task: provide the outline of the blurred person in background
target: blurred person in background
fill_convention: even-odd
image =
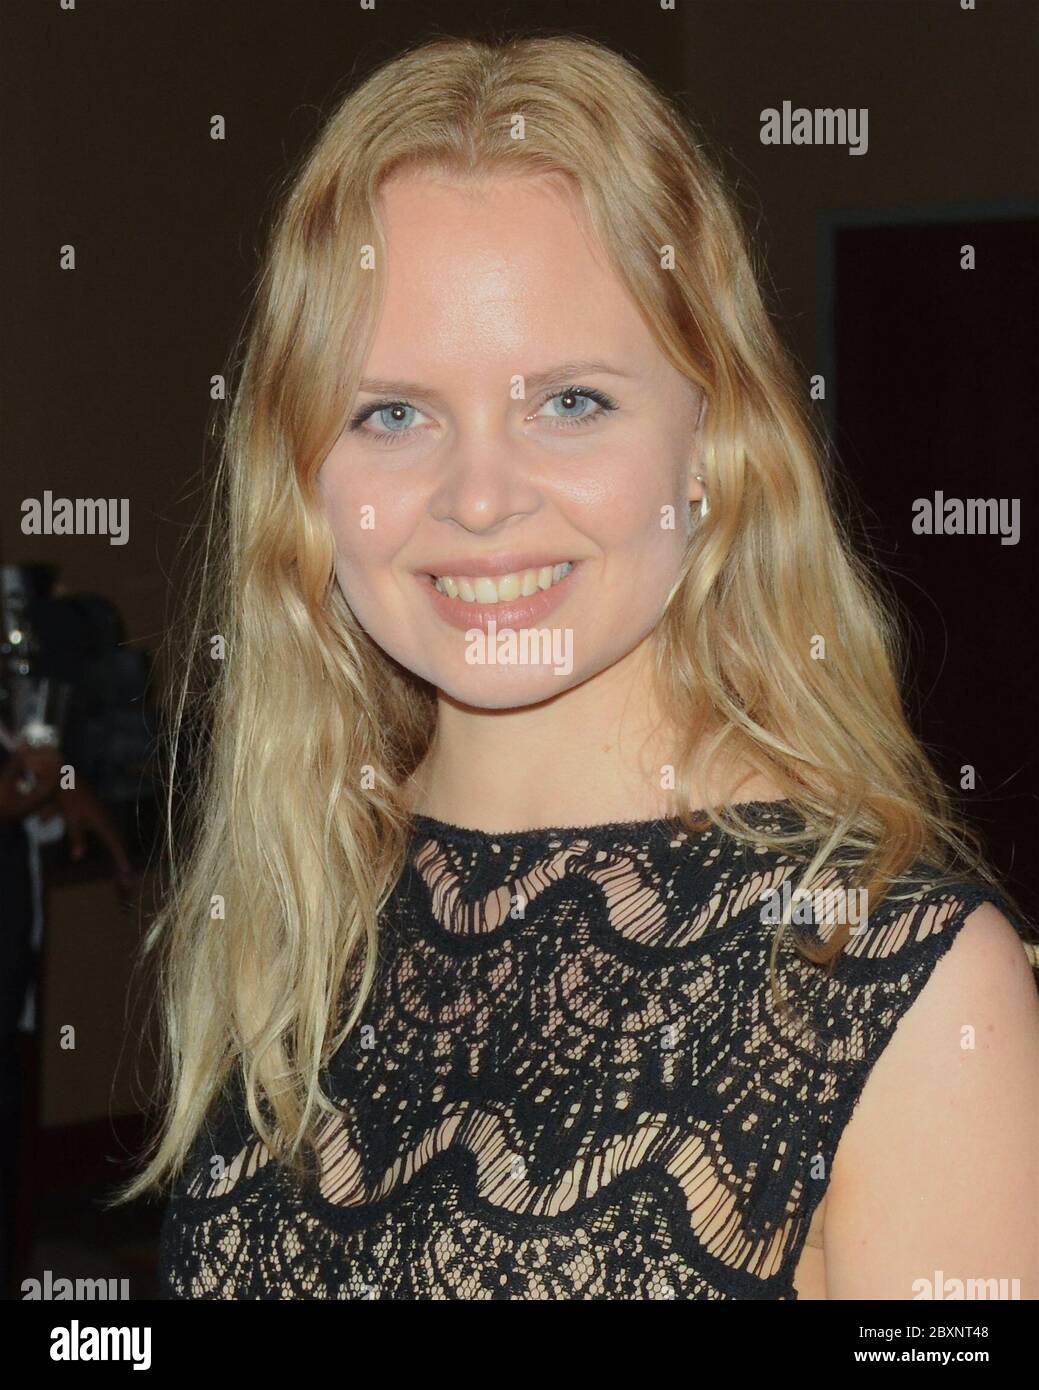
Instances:
[[[78,748],[76,757],[55,742],[35,746],[12,727],[13,692],[18,679],[61,679],[73,694],[84,673],[82,623],[76,619],[77,600],[50,597],[48,592],[31,594],[30,567],[4,566],[3,663],[0,672],[0,689],[5,698],[5,725],[0,731],[0,1135],[0,1287],[7,1294],[15,1274],[15,1217],[26,1104],[21,1033],[32,1029],[31,989],[35,981],[41,922],[39,846],[67,836],[69,858],[80,862],[88,853],[88,835],[95,835],[110,856],[123,902],[133,891],[135,875],[124,838],[115,819],[80,771],[79,751],[85,747],[82,730],[67,729]],[[62,768],[75,767],[75,786],[63,785]]]

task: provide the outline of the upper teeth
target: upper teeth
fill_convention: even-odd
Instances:
[[[494,577],[467,577],[435,576],[435,588],[453,598],[458,597],[467,602],[493,603],[533,595],[539,590],[546,590],[568,574],[573,568],[573,562],[566,561],[557,564]]]

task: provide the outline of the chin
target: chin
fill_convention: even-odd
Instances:
[[[424,674],[442,694],[461,704],[475,709],[500,710],[529,707],[550,700],[578,684],[584,677],[574,670],[556,673],[551,667],[495,666],[488,665],[435,670]]]

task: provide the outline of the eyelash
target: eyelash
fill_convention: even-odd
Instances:
[[[595,388],[571,386],[555,390],[543,398],[537,407],[538,411],[551,401],[564,396],[574,396],[592,400],[600,407],[599,411],[569,420],[558,421],[565,430],[583,426],[603,414],[618,409],[617,402],[605,393]],[[373,415],[396,406],[415,409],[409,402],[397,399],[386,399],[373,402],[363,407],[352,417],[349,427],[351,431],[364,433],[370,440],[384,446],[390,440],[403,438],[412,431],[365,431],[362,426]]]

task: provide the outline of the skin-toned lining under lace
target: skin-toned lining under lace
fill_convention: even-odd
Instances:
[[[317,1187],[299,1186],[251,1132],[236,1085],[221,1116],[204,1131],[165,1215],[160,1273],[165,1296],[197,1298],[795,1299],[793,1276],[813,1214],[826,1190],[835,1149],[872,1066],[968,915],[992,891],[968,884],[882,905],[850,942],[831,978],[784,943],[777,974],[792,1015],[776,1008],[767,964],[775,927],[762,920],[763,896],[795,874],[801,861],[710,828],[691,835],[670,819],[485,833],[416,815],[408,863],[382,916],[377,982],[360,1021],[321,1078],[339,1113],[321,1128]],[[755,802],[738,808],[753,823],[782,831],[798,824],[789,802]]]
[[[671,829],[679,825],[678,817],[666,816],[574,826],[529,827],[519,830],[498,832],[460,826],[417,812],[411,818],[412,826],[440,839],[461,840],[471,843],[482,843],[539,837],[573,837],[578,834],[589,834],[598,838],[609,838],[647,831]],[[787,799],[775,800],[752,800],[740,803],[730,803],[730,807],[743,814],[769,809],[783,810],[792,806]],[[690,812],[691,818],[699,818],[706,815],[704,808],[696,808]]]

